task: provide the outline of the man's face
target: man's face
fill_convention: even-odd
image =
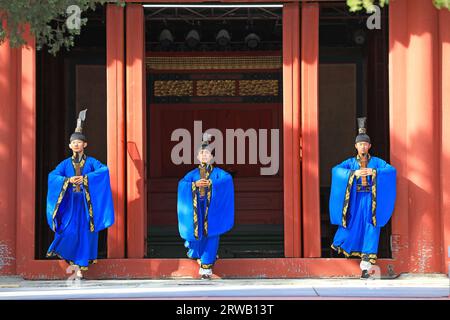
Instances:
[[[355,144],[355,148],[357,149],[359,155],[363,154],[367,154],[370,148],[371,148],[371,144],[367,142],[359,142]]]
[[[207,149],[204,149],[200,150],[197,156],[197,160],[198,159],[200,163],[204,163],[209,164],[213,157],[212,156],[211,152]]]
[[[87,143],[81,140],[72,140],[74,141],[70,142],[69,147],[73,152],[76,152],[81,153],[79,152],[84,152],[84,150],[87,146]]]

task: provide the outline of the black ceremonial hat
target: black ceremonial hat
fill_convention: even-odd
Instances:
[[[358,124],[358,135],[356,136],[355,143],[362,142],[364,142],[371,143],[370,138],[367,134],[366,132],[367,132],[366,124],[367,118],[365,117],[359,117],[361,118],[357,118]]]
[[[74,140],[80,140],[86,142],[87,142],[87,140],[84,134],[82,133],[83,129],[83,125],[86,118],[86,115],[87,109],[80,111],[77,121],[77,126],[74,133],[70,136],[70,142],[72,142]]]

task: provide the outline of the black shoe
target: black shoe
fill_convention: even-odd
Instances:
[[[202,275],[201,278],[203,280],[211,280],[211,275]]]
[[[367,280],[365,279],[370,279],[371,277],[368,271],[369,270],[363,270],[361,275],[360,279]]]

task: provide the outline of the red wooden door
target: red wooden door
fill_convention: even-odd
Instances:
[[[149,157],[151,165],[149,169],[149,225],[165,225],[176,224],[176,190],[178,180],[197,165],[193,164],[185,164],[177,165],[172,162],[171,150],[179,141],[171,141],[171,135],[174,130],[182,128],[188,130],[194,138],[194,121],[202,121],[203,132],[213,127],[223,133],[224,141],[226,137],[226,129],[255,129],[256,133],[261,129],[279,129],[281,124],[281,104],[237,105],[232,104],[196,105],[160,105],[150,106],[150,148]],[[221,168],[231,173],[234,177],[236,193],[236,224],[282,224],[283,220],[282,207],[283,202],[282,191],[282,172],[281,168],[275,176],[261,176],[260,168],[265,166],[259,162],[255,164],[249,164],[249,143],[247,139],[246,146],[246,164],[236,164],[237,142],[234,143],[235,164],[216,164]],[[192,142],[193,149],[197,147]]]

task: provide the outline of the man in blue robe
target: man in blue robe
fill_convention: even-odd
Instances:
[[[187,256],[192,259],[196,259],[200,264],[199,273],[202,279],[210,279],[212,275],[212,268],[217,258],[220,236],[231,229],[234,224],[234,190],[233,181],[231,175],[225,171],[217,167],[213,167],[211,163],[213,158],[212,154],[207,142],[204,142],[198,152],[197,158],[200,162],[199,167],[194,169],[188,173],[179,181],[178,188],[178,200],[177,205],[179,230],[181,238],[185,239],[185,247],[188,249]]]
[[[361,279],[370,278],[370,268],[376,263],[380,231],[381,227],[385,226],[389,220],[394,209],[396,194],[396,169],[381,159],[373,156],[368,153],[371,147],[370,140],[365,127],[366,118],[358,118],[359,133],[355,140],[355,147],[358,153],[355,157],[350,158],[339,164],[332,169],[332,181],[329,206],[331,223],[339,226],[331,247],[339,253],[343,253],[347,258],[353,256],[361,257],[360,267],[362,271]]]
[[[73,152],[73,156],[64,160],[48,175],[47,213],[47,222],[56,235],[47,252],[47,257],[56,256],[75,266],[77,271],[76,278],[83,279],[82,271],[87,270],[90,263],[96,263],[98,251],[98,232],[114,224],[114,210],[108,168],[99,161],[86,155],[84,151],[87,146],[87,140],[82,131],[82,126],[87,110],[83,110],[80,114],[75,132],[71,135],[69,147]]]

